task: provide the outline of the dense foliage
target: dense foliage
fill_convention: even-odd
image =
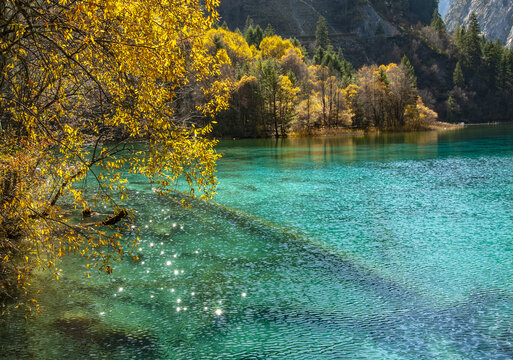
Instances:
[[[454,87],[451,91],[448,103],[448,118],[469,117],[476,112],[480,113],[488,108],[493,109],[495,113],[500,114],[506,119],[511,119],[513,115],[513,49],[508,49],[498,41],[486,40],[482,34],[476,16],[472,14],[468,27],[460,27],[454,32],[455,55],[457,62],[453,73]]]
[[[423,104],[417,92],[414,71],[408,59],[399,65],[393,64],[386,66],[367,66],[356,72],[352,66],[343,56],[340,50],[335,51],[331,45],[325,20],[321,16],[317,22],[316,49],[310,59],[297,39],[284,39],[277,35],[264,36],[260,27],[249,19],[243,32],[232,32],[223,27],[209,31],[206,46],[213,56],[227,59],[222,71],[223,77],[233,83],[229,108],[218,116],[218,124],[215,129],[216,134],[225,137],[286,136],[291,133],[316,133],[335,128],[373,128],[394,130],[427,128],[438,116]]]
[[[215,188],[214,165],[218,156],[212,147],[216,143],[205,136],[211,131],[209,116],[225,106],[228,85],[219,78],[222,53],[210,54],[204,46],[204,35],[216,21],[216,0],[167,1],[141,0],[130,1],[110,0],[61,0],[37,1],[9,0],[0,3],[0,296],[3,306],[7,298],[27,293],[28,275],[35,268],[54,269],[57,277],[56,259],[70,252],[79,253],[91,259],[90,263],[108,272],[112,271],[112,262],[127,254],[136,257],[130,249],[138,243],[135,232],[127,238],[122,236],[126,222],[119,222],[133,214],[127,202],[122,168],[142,175],[154,182],[156,191],[166,195],[180,181],[191,195],[211,196]],[[90,215],[99,209],[112,213],[110,217],[77,223],[70,220],[75,211]],[[195,93],[194,109],[185,113],[182,108],[187,96]],[[96,184],[95,191],[87,193],[83,185],[85,180]],[[128,144],[144,139],[144,146],[136,148]],[[199,117],[205,126],[196,127]]]
[[[502,43],[485,39],[482,33],[475,14],[471,15],[469,25],[465,27],[458,27],[452,35],[447,31],[444,22],[436,11],[433,15],[431,26],[422,27],[419,32],[420,38],[439,54],[442,59],[446,59],[443,64],[433,66],[435,79],[439,79],[437,84],[430,85],[432,92],[436,91],[444,96],[443,117],[449,121],[481,122],[496,121],[510,121],[513,117],[513,49],[505,47]]]

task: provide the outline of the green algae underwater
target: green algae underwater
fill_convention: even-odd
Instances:
[[[458,131],[295,139],[222,141],[217,150],[223,154],[218,166],[219,192],[212,202],[194,201],[189,210],[155,194],[150,185],[133,178],[128,184],[133,208],[139,210],[136,221],[142,230],[138,264],[127,259],[116,266],[113,275],[95,274],[88,280],[83,275],[83,259],[71,256],[63,260],[61,282],[51,281],[43,276],[35,282],[42,292],[39,301],[44,313],[25,322],[20,314],[11,314],[0,327],[1,358],[5,359],[513,359],[513,125],[468,127]]]

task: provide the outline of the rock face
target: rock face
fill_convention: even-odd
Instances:
[[[513,44],[513,0],[452,0],[450,9],[445,18],[446,23],[449,29],[453,30],[459,25],[467,25],[471,14],[475,13],[481,26],[482,31],[485,36],[490,39],[498,39],[511,48]]]
[[[317,19],[321,16],[325,17],[331,35],[353,34],[363,37],[375,36],[378,31],[386,36],[393,36],[400,33],[395,27],[376,12],[372,5],[366,2],[351,0],[254,0],[222,0],[219,9],[222,20],[226,20],[230,27],[243,29],[248,15],[258,24],[264,28],[270,23],[278,34],[285,36],[308,37],[314,35]]]

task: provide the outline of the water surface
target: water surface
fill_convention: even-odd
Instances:
[[[61,283],[41,279],[43,315],[25,322],[13,315],[0,330],[0,343],[5,359],[93,358],[114,359],[513,359],[513,126],[473,127],[454,132],[376,135],[336,138],[224,141],[217,149],[225,155],[218,166],[219,189],[212,203],[196,203],[188,210],[155,195],[149,185],[133,177],[129,183],[134,208],[140,209],[138,222],[142,229],[141,262],[135,264],[128,260],[118,265],[112,275],[95,275],[89,280],[82,277],[82,259],[69,258],[62,264],[63,274]]]

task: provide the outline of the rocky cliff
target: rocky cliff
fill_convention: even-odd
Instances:
[[[409,42],[404,38],[405,30],[421,22],[428,23],[437,4],[436,0],[278,0],[222,0],[219,9],[221,21],[225,21],[232,30],[238,28],[243,30],[248,16],[264,29],[270,23],[277,34],[287,37],[296,37],[311,51],[315,50],[311,46],[315,38],[315,30],[317,21],[320,15],[325,18],[331,38],[331,42],[335,48],[341,47],[346,58],[358,67],[364,64],[398,61],[407,49],[400,49]]]
[[[449,29],[453,30],[460,24],[467,25],[471,14],[475,13],[481,26],[482,31],[485,36],[490,39],[498,39],[510,47],[513,45],[513,0],[452,0],[450,9],[445,18],[446,23]]]
[[[284,36],[307,37],[314,35],[317,19],[321,16],[325,17],[331,35],[352,34],[364,37],[374,36],[378,32],[384,32],[385,36],[397,35],[398,31],[393,25],[378,14],[372,5],[365,1],[345,0],[283,0],[279,1],[273,0],[222,0],[219,9],[222,18],[233,28],[237,27],[243,29],[247,16],[251,16],[254,21],[264,27],[269,23],[273,26],[277,33]]]

